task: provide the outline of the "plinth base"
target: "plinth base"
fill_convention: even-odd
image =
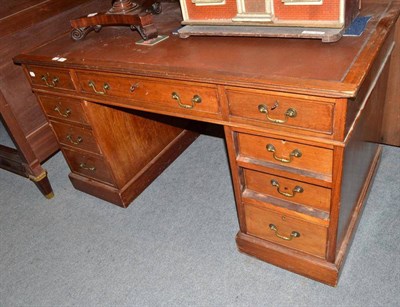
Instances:
[[[342,36],[343,29],[323,28],[313,28],[291,27],[281,27],[251,26],[219,26],[197,25],[187,25],[178,30],[179,37],[183,38],[187,38],[190,36],[231,36],[254,37],[267,37],[290,38],[303,38],[320,39],[324,42],[334,42],[339,40]]]

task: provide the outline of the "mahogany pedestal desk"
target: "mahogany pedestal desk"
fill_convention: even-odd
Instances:
[[[154,46],[143,46],[134,44],[140,37],[128,29],[106,28],[76,43],[66,35],[14,59],[22,64],[34,91],[56,135],[71,170],[70,179],[77,189],[125,207],[175,158],[192,142],[197,135],[186,128],[192,122],[199,121],[223,125],[233,181],[240,230],[236,239],[240,251],[281,267],[330,285],[336,284],[379,160],[382,117],[391,58],[394,47],[394,27],[399,14],[399,4],[388,1],[364,2],[362,14],[372,16],[363,35],[359,37],[344,37],[337,43],[325,44],[315,40],[212,37],[196,37],[181,39],[170,33],[179,26],[180,11],[176,5],[164,5],[162,14],[154,18],[160,34],[169,34],[170,38]]]

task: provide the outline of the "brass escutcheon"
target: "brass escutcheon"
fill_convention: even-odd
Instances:
[[[285,163],[291,163],[294,157],[299,158],[303,155],[302,154],[299,149],[295,149],[290,153],[289,158],[282,157],[278,157],[275,153],[276,151],[275,147],[271,144],[267,144],[266,148],[268,152],[272,152],[273,154],[273,158],[278,161]]]
[[[292,231],[289,237],[279,234],[278,229],[274,224],[269,224],[269,228],[274,231],[276,237],[277,237],[283,240],[290,241],[294,238],[296,238],[300,237],[300,233],[296,231]]]
[[[296,186],[292,189],[292,193],[284,192],[280,190],[280,185],[278,181],[274,179],[271,180],[271,185],[277,188],[277,192],[282,195],[288,197],[293,197],[297,194],[295,193],[303,193],[304,189],[300,186]]]
[[[285,119],[275,119],[270,117],[269,114],[268,108],[265,104],[262,104],[258,105],[258,111],[265,114],[268,121],[275,123],[279,123],[280,124],[285,123],[287,122],[289,118],[293,118],[297,116],[297,112],[294,108],[290,108],[284,113],[285,117]],[[273,108],[275,109],[278,104],[278,102],[276,102]]]
[[[171,97],[178,102],[178,105],[182,108],[189,109],[193,109],[196,103],[198,103],[197,104],[202,102],[202,100],[200,96],[196,94],[197,95],[194,95],[191,101],[191,104],[183,104],[181,101],[179,94],[175,92],[172,92]]]
[[[106,81],[103,85],[103,91],[100,91],[96,89],[96,86],[94,81],[90,80],[88,82],[89,87],[91,87],[96,94],[105,95],[110,88],[111,88],[109,84]]]

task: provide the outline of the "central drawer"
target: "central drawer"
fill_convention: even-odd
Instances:
[[[184,113],[200,113],[197,115],[205,114],[220,114],[220,109],[218,99],[217,89],[215,85],[210,85],[150,78],[131,76],[118,76],[107,73],[90,73],[78,71],[77,75],[82,92],[86,94],[93,94],[99,97],[116,97],[127,98],[134,103],[147,108]]]

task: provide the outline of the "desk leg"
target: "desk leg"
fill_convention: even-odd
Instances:
[[[16,146],[16,149],[9,147],[0,144],[0,168],[4,169],[24,177],[31,179],[46,198],[52,198],[54,195],[49,181],[47,177],[47,172],[42,167],[38,157],[33,150],[15,116],[10,107],[7,103],[3,95],[0,90],[0,120],[4,127]],[[49,140],[46,144],[55,152],[57,148],[54,147],[55,141]],[[45,134],[41,134],[42,137]]]
[[[0,145],[0,168],[4,169],[11,172],[21,176],[26,177],[33,181],[37,187],[44,196],[49,199],[53,197],[54,195],[53,191],[47,176],[47,172],[40,166],[34,169],[30,167],[27,163],[21,156],[18,150],[2,145]]]
[[[29,179],[33,181],[37,187],[41,192],[47,199],[50,199],[54,197],[54,193],[53,191],[50,183],[47,176],[47,171],[43,169],[43,171],[40,175],[35,177],[36,176],[29,175]]]

